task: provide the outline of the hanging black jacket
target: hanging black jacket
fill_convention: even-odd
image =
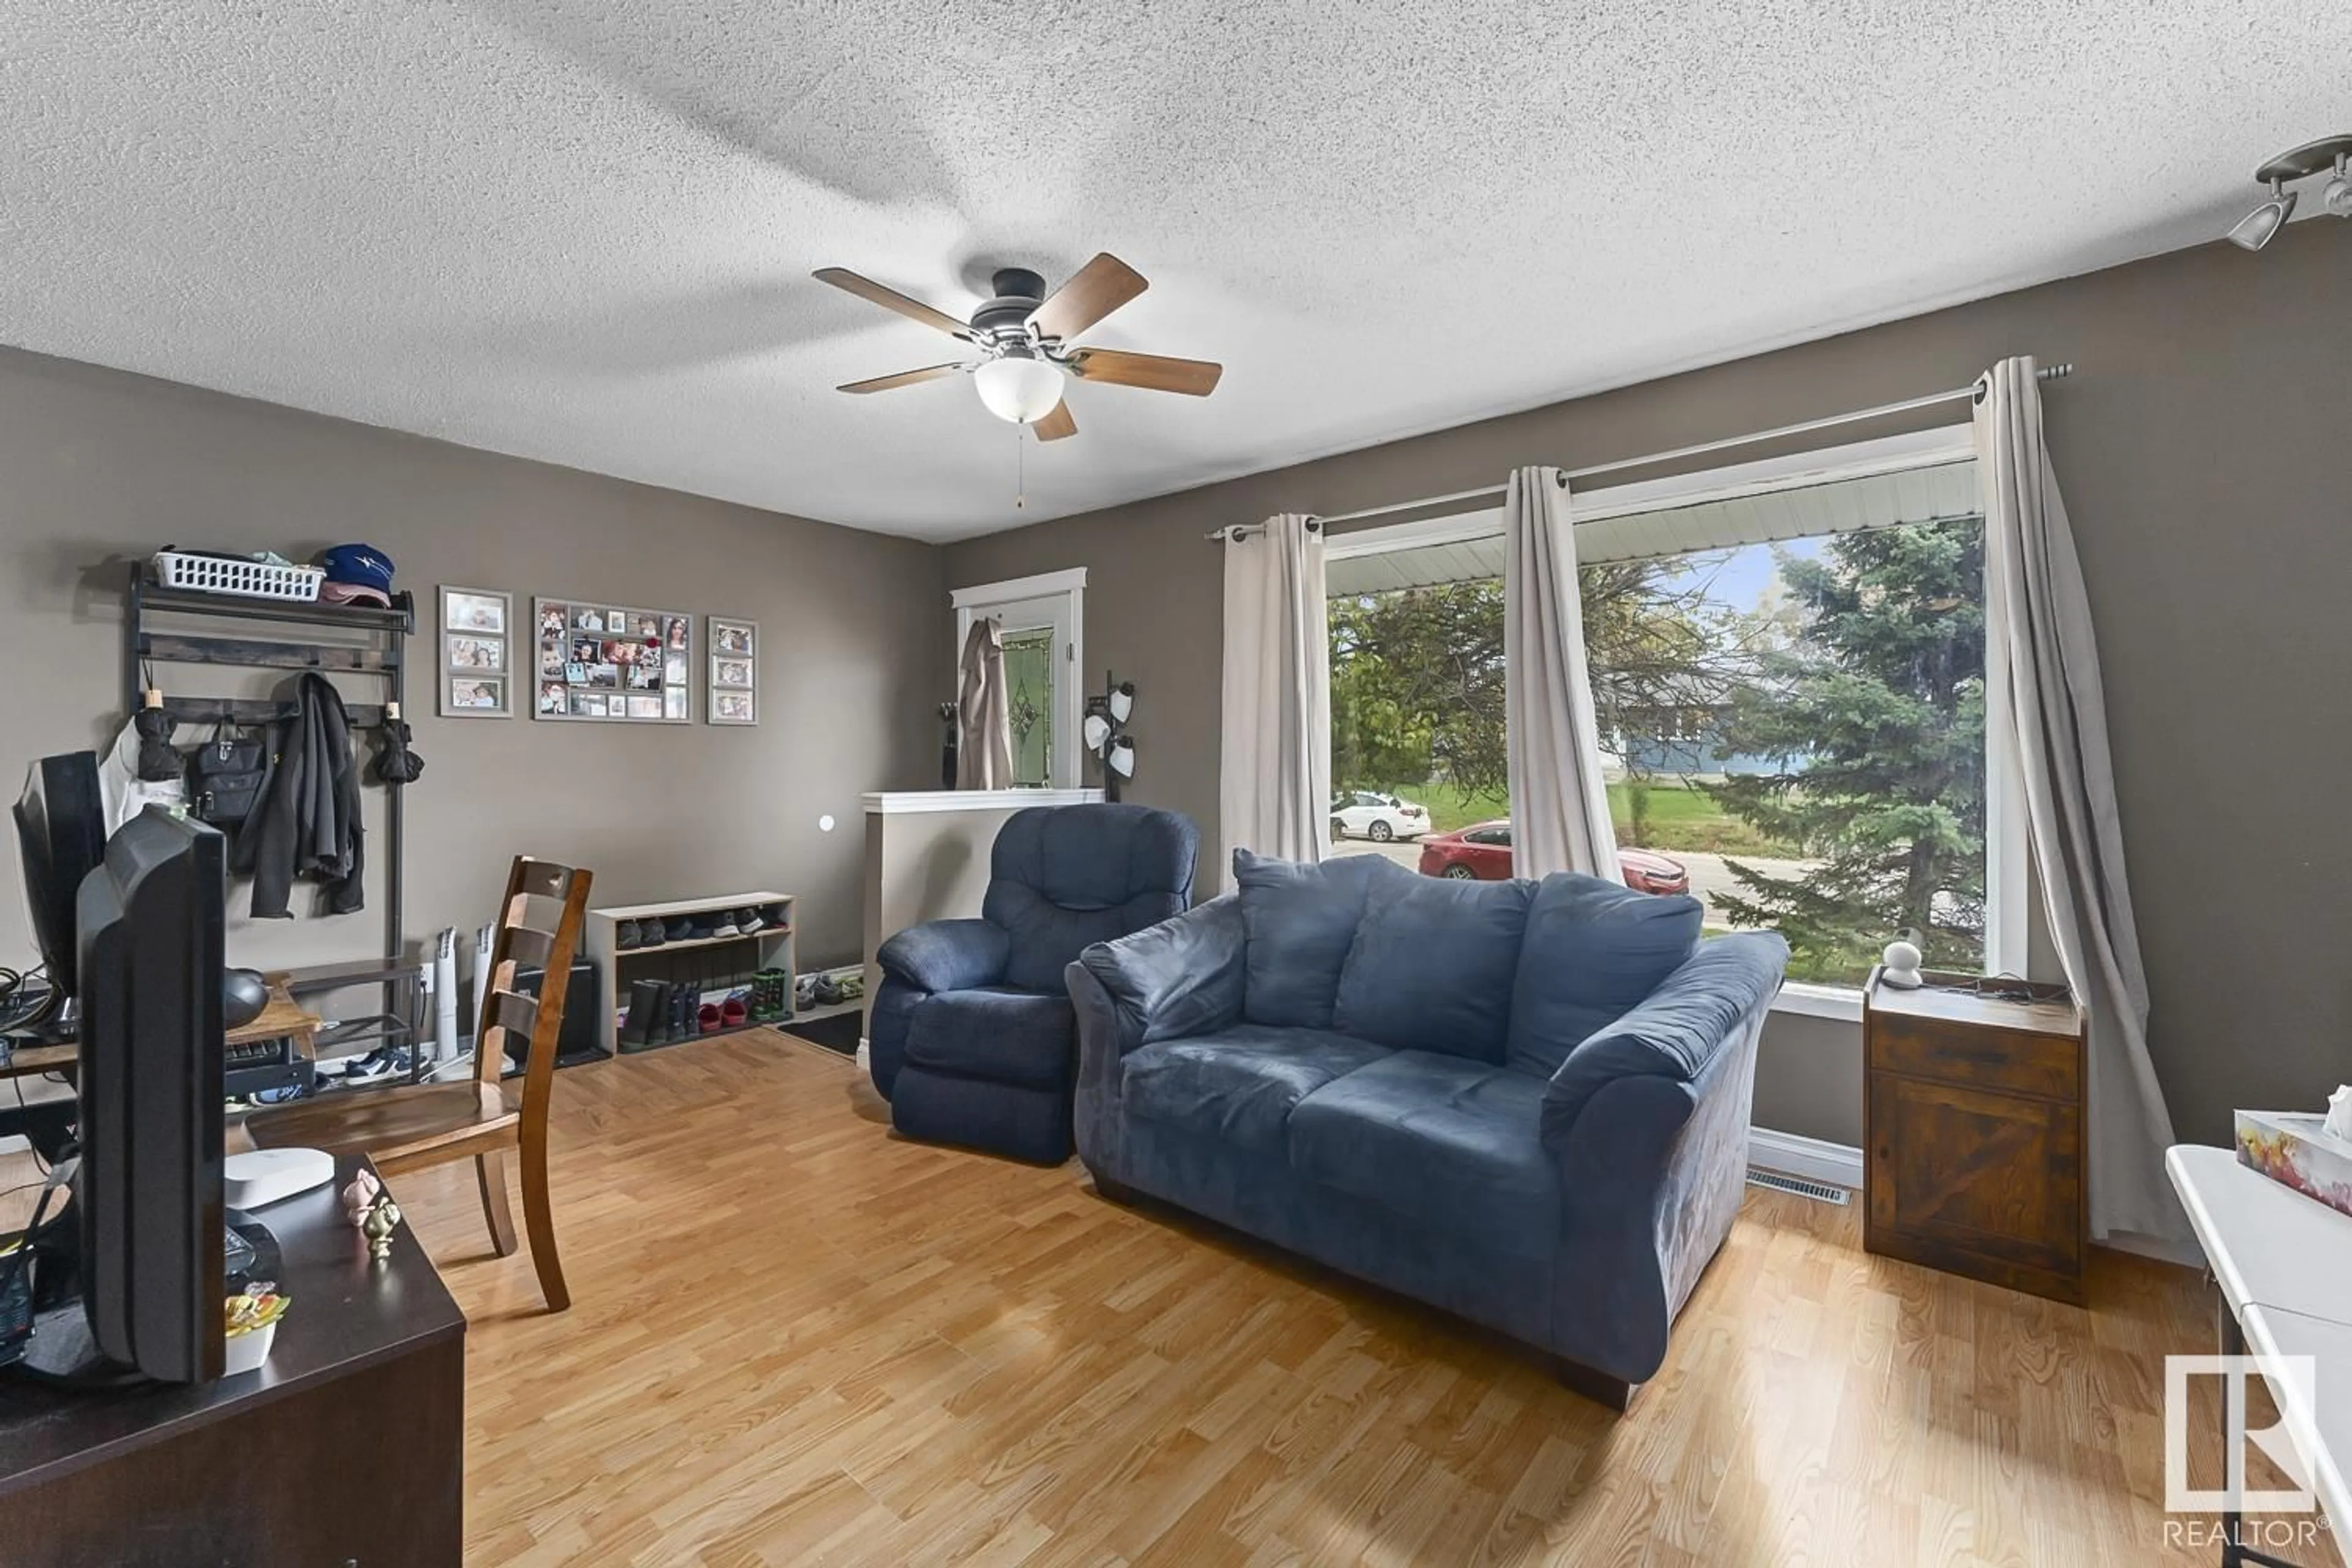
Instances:
[[[323,676],[306,673],[298,679],[294,715],[271,727],[272,772],[257,807],[236,837],[235,868],[253,874],[251,915],[265,919],[290,918],[289,899],[294,880],[303,877],[323,883],[329,913],[352,913],[362,910],[362,834],[359,779],[345,708],[337,689]]]

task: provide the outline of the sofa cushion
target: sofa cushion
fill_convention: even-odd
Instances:
[[[1339,975],[1365,910],[1371,884],[1386,873],[1409,883],[1413,875],[1377,856],[1350,857],[1312,865],[1261,857],[1243,847],[1233,856],[1247,942],[1244,1006],[1244,1020],[1274,1027],[1331,1028]]]
[[[1396,1048],[1419,1048],[1497,1064],[1504,1062],[1512,992],[1534,883],[1522,880],[1486,882],[1407,876],[1394,889],[1383,884],[1370,900],[1340,972],[1332,1026],[1349,1034]]]
[[[1559,1200],[1556,1166],[1539,1142],[1538,1122],[1546,1080],[1446,1055],[1405,1049],[1382,1058],[1308,1095],[1288,1117],[1288,1143],[1291,1166],[1306,1178],[1380,1205],[1398,1214],[1521,1256],[1547,1257],[1557,1248]]]
[[[1572,873],[1558,873],[1541,879],[1529,908],[1512,997],[1506,1063],[1522,1072],[1549,1078],[1582,1041],[1639,1005],[1695,951],[1700,937],[1702,906],[1691,897],[1640,894],[1615,883]]]
[[[904,1065],[968,1078],[1049,1088],[1070,1083],[1076,1069],[1075,1010],[1066,994],[1042,994],[1002,989],[979,989],[935,993],[917,1005],[908,1022]]]
[[[1280,1155],[1285,1148],[1285,1124],[1294,1107],[1313,1091],[1389,1054],[1382,1047],[1336,1033],[1240,1024],[1207,1036],[1162,1040],[1141,1047],[1124,1058],[1121,1096],[1132,1114],[1265,1153]]]

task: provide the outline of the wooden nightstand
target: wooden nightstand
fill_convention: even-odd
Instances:
[[[2081,1304],[2087,1236],[2084,1159],[2084,1016],[2063,985],[2031,985],[2029,1001],[1975,994],[1978,977],[1929,971],[1920,990],[1885,987],[1874,970],[1864,992],[1864,1238],[1867,1250],[2066,1302]]]

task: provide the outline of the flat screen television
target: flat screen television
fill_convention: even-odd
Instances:
[[[14,809],[30,921],[37,952],[49,982],[51,1001],[44,1016],[53,1016],[77,994],[78,966],[76,899],[82,881],[102,860],[107,837],[96,752],[87,751],[41,758],[30,768],[24,791]]]
[[[222,982],[225,915],[225,838],[215,830],[151,805],[109,840],[100,867],[80,884],[76,908],[78,980],[81,1011],[79,1050],[79,1159],[70,1209],[80,1300],[38,1317],[24,1363],[29,1371],[80,1382],[134,1376],[185,1384],[220,1377],[225,1355],[224,1052]]]

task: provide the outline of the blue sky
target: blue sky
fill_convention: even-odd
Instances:
[[[1823,540],[1809,539],[1775,544],[1762,543],[1738,547],[1727,553],[1715,568],[1708,596],[1729,608],[1743,613],[1755,610],[1766,594],[1779,580],[1779,564],[1775,551],[1798,558],[1811,558],[1819,554]]]

